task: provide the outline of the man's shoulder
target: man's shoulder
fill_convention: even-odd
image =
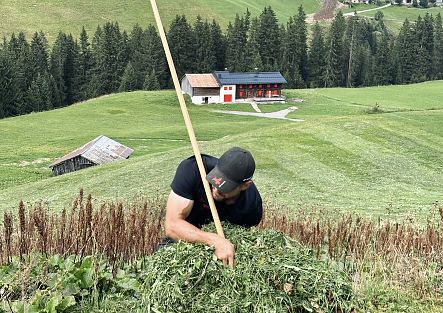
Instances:
[[[201,154],[201,157],[205,167],[209,167],[212,169],[216,164],[218,160],[219,159],[215,157],[210,155],[205,154]],[[193,155],[185,159],[181,162],[181,166],[197,166],[196,158],[195,155]]]

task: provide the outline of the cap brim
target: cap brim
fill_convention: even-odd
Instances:
[[[216,166],[207,174],[206,178],[211,185],[216,188],[221,192],[224,193],[228,193],[235,189],[236,187],[240,185],[240,184],[229,179],[219,170],[217,166]]]

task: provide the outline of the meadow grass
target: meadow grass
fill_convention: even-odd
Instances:
[[[436,17],[438,13],[443,14],[443,7],[419,8],[403,6],[392,5],[392,6],[382,9],[381,10],[384,15],[384,21],[386,26],[391,30],[398,33],[404,22],[406,18],[411,22],[417,21],[418,16],[424,17],[427,12],[435,17]],[[377,11],[364,12],[360,14],[367,17],[374,18]],[[361,10],[365,10],[362,7]]]
[[[146,0],[137,0],[129,2],[123,2],[114,0],[106,1],[92,1],[81,0],[77,1],[21,0],[16,1],[10,0],[2,0],[0,7],[0,37],[8,37],[14,32],[24,31],[29,40],[34,32],[42,30],[50,42],[54,42],[59,31],[72,34],[75,38],[79,37],[82,27],[87,30],[91,37],[97,26],[102,25],[109,21],[118,22],[122,29],[131,31],[134,25],[138,24],[145,28],[149,24],[155,24],[150,3]],[[192,0],[184,1],[162,0],[157,3],[165,28],[168,29],[171,21],[178,15],[185,14],[189,22],[193,23],[198,15],[210,21],[215,18],[225,31],[229,21],[234,21],[235,13],[242,14],[248,9],[253,16],[258,16],[265,6],[270,6],[275,10],[280,23],[286,23],[290,16],[297,14],[298,7],[302,4],[306,13],[312,13],[319,9],[319,0],[244,0],[240,1],[226,0],[222,1],[208,0]]]
[[[351,212],[372,216],[390,215],[394,218],[420,218],[424,220],[434,211],[434,202],[443,200],[443,130],[441,126],[443,115],[443,104],[438,102],[442,80],[417,85],[350,89],[317,89],[284,91],[288,97],[303,98],[304,102],[295,104],[299,109],[289,114],[288,118],[300,118],[306,121],[298,123],[290,121],[231,115],[211,111],[229,107],[223,104],[204,106],[187,105],[201,152],[218,156],[234,144],[252,150],[257,163],[255,181],[265,201],[285,206],[294,211],[298,208],[306,210],[318,208]],[[0,120],[1,137],[0,148],[4,152],[0,157],[0,210],[17,207],[19,200],[32,202],[41,200],[49,203],[51,208],[59,211],[82,187],[99,199],[130,199],[139,195],[166,197],[176,167],[180,160],[193,154],[174,91],[170,91],[122,93],[99,98],[58,110]],[[130,159],[53,178],[48,167],[50,162],[102,134],[110,137],[136,150]],[[380,104],[382,114],[367,114],[376,102]],[[278,104],[276,111],[284,108]]]

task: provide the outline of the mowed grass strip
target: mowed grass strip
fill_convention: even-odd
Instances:
[[[60,31],[71,33],[77,39],[84,25],[91,38],[97,27],[109,21],[118,22],[122,29],[130,31],[136,23],[145,28],[149,23],[155,24],[149,0],[137,0],[126,2],[113,0],[107,1],[91,1],[81,0],[77,1],[21,0],[16,1],[8,0],[2,0],[0,8],[0,37],[8,37],[14,32],[24,31],[29,40],[34,32],[42,30],[47,36],[49,42],[53,42]],[[306,13],[312,13],[319,9],[319,0],[244,0],[240,1],[226,0],[219,1],[213,0],[194,0],[184,1],[162,0],[157,3],[164,25],[168,29],[171,22],[177,15],[185,14],[189,22],[193,23],[198,15],[210,21],[214,19],[220,23],[224,32],[229,22],[233,22],[236,14],[244,14],[247,8],[253,16],[258,16],[265,6],[271,6],[276,12],[278,18],[281,23],[286,23],[290,16],[297,14],[298,7],[302,4]]]
[[[294,208],[324,208],[351,211],[376,216],[388,213],[403,217],[420,215],[431,210],[435,201],[442,201],[443,179],[443,105],[436,100],[443,82],[438,81],[418,85],[348,89],[286,90],[288,98],[303,98],[303,103],[287,103],[299,108],[287,116],[306,120],[299,123],[282,120],[224,114],[211,111],[231,109],[229,105],[187,106],[202,153],[219,155],[231,146],[237,145],[252,150],[257,162],[255,180],[266,201]],[[180,160],[193,154],[175,94],[171,91],[122,93],[99,98],[62,109],[1,120],[0,127],[2,133],[0,165],[0,210],[16,208],[21,199],[31,202],[41,200],[49,202],[52,208],[58,210],[69,203],[81,187],[100,199],[130,199],[138,195],[166,197],[176,167]],[[130,159],[53,178],[48,166],[51,162],[101,134],[110,137],[136,150]],[[387,113],[371,114],[366,112],[378,101]],[[273,105],[260,105],[270,112]],[[241,104],[245,111],[251,111],[249,105]]]

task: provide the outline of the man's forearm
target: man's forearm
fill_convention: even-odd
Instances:
[[[213,246],[215,240],[214,236],[218,236],[216,234],[208,232],[203,231],[188,222],[184,220],[178,220],[176,221],[167,223],[166,228],[166,235],[171,238],[175,240],[181,240],[192,243],[202,243],[209,246]]]

